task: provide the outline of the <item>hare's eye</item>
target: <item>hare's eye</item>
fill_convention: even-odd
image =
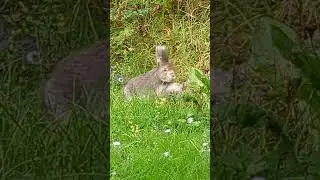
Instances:
[[[162,70],[166,71],[169,69],[165,68]]]

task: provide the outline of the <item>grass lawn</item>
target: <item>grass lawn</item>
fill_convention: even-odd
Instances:
[[[209,179],[209,158],[210,154],[209,147],[209,136],[210,132],[209,127],[209,115],[208,110],[200,110],[191,103],[184,102],[181,100],[167,99],[135,100],[129,103],[124,100],[120,87],[114,87],[111,91],[111,140],[113,144],[111,146],[111,169],[114,179]]]

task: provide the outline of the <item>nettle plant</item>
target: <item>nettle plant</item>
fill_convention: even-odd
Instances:
[[[277,20],[267,17],[263,17],[258,20],[258,25],[254,33],[252,45],[253,53],[253,63],[257,66],[280,66],[275,73],[276,78],[282,80],[282,83],[287,82],[285,91],[286,99],[290,98],[295,100],[291,102],[297,102],[302,106],[297,109],[306,108],[311,110],[307,112],[313,112],[307,116],[314,117],[319,117],[320,97],[320,74],[318,68],[320,65],[320,58],[316,49],[311,48],[297,37],[296,33],[289,27]],[[286,120],[278,120],[284,118],[280,116],[274,117],[272,112],[252,104],[240,104],[226,104],[216,105],[215,108],[216,113],[220,122],[233,117],[237,117],[237,122],[243,125],[253,127],[257,125],[277,124],[278,130],[282,128],[282,123]],[[278,84],[274,87],[280,87]],[[269,75],[270,79],[274,78]]]
[[[210,81],[209,76],[207,76],[200,70],[196,68],[192,68],[191,72],[189,73],[188,86],[188,91],[190,93],[186,93],[185,96],[187,99],[192,101],[199,105],[199,107],[211,108],[210,107]]]
[[[300,102],[306,103],[308,107],[312,109],[314,113],[319,113],[320,101],[320,74],[318,68],[320,65],[319,49],[318,47],[320,44],[317,39],[319,39],[317,32],[313,34],[313,35],[309,40],[305,41],[298,37],[294,30],[282,23],[274,19],[268,17],[264,17],[259,21],[259,25],[255,33],[253,44],[253,49],[255,56],[254,58],[257,65],[279,66],[276,75],[278,79],[286,80],[288,88],[287,93],[292,95],[292,98],[296,98]],[[260,52],[265,52],[262,56]],[[311,46],[309,42],[311,42]]]

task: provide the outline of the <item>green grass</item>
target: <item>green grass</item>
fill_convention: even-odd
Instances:
[[[0,174],[2,179],[107,179],[109,167],[108,142],[108,128],[104,117],[95,117],[78,108],[70,119],[62,122],[52,122],[43,115],[43,108],[39,94],[39,88],[42,81],[46,79],[56,63],[66,56],[69,52],[91,44],[97,40],[105,37],[105,30],[106,26],[103,6],[99,3],[92,1],[40,1],[36,3],[29,1],[23,1],[25,9],[15,1],[10,1],[4,9],[13,26],[11,38],[28,35],[35,35],[40,41],[42,63],[38,65],[24,65],[20,52],[12,46],[10,51],[1,53],[0,72],[0,100],[1,137],[0,156],[1,163]],[[200,152],[204,143],[209,141],[209,109],[200,109],[192,103],[179,100],[169,100],[165,105],[159,105],[154,101],[144,101],[128,104],[123,101],[121,86],[112,86],[111,111],[111,147],[112,170],[118,174],[114,178],[129,179],[208,179],[209,173],[209,152]],[[168,43],[170,58],[177,67],[179,81],[185,81],[192,66],[209,70],[209,7],[207,1],[193,2],[157,2],[162,6],[153,17],[151,8],[156,7],[156,1],[147,3],[138,1],[127,1],[120,6],[115,6],[111,8],[120,14],[136,4],[142,9],[151,9],[142,11],[138,17],[127,13],[128,19],[117,18],[111,22],[111,58],[114,75],[120,75],[127,79],[150,70],[156,64],[155,57],[155,45],[161,43]],[[192,126],[184,122],[190,114],[194,114],[194,120],[201,122],[198,126]],[[131,125],[128,118],[132,118],[133,125],[138,125],[140,132],[132,132]],[[121,147],[116,149],[112,146],[115,137],[121,141]],[[164,134],[166,127],[171,129],[171,135]],[[163,155],[164,151],[169,151],[169,158]]]
[[[207,1],[199,1],[204,6],[198,7],[198,3],[192,1],[183,2],[183,4],[179,5],[180,9],[175,9],[173,6],[178,2],[137,1],[131,3],[138,5],[129,5],[131,1],[125,3],[119,4],[114,3],[114,11],[120,13],[111,14],[111,27],[110,32],[111,42],[111,63],[115,74],[122,74],[126,80],[149,71],[156,66],[155,51],[156,45],[165,44],[168,46],[170,61],[176,66],[178,77],[178,81],[185,81],[193,66],[202,70],[210,70],[210,37],[209,30],[210,32],[209,6]],[[123,17],[117,14],[125,14],[136,8],[145,10],[146,14],[126,16]],[[158,5],[162,8],[157,11],[153,10]],[[190,6],[189,10],[181,10],[187,6]],[[193,13],[193,18],[190,17],[189,13]],[[190,9],[194,5],[194,9]]]
[[[203,70],[209,70],[209,47],[210,43],[209,29],[209,3],[205,1],[194,2],[190,1],[179,2],[163,1],[141,1],[125,1],[121,3],[114,2],[111,11],[111,65],[113,71],[111,89],[111,142],[120,142],[120,146],[111,145],[111,167],[112,179],[177,179],[209,179],[210,159],[210,152],[206,149],[209,145],[203,147],[203,143],[209,143],[210,128],[209,107],[199,106],[180,97],[169,98],[164,101],[154,98],[143,100],[136,99],[131,102],[125,102],[123,92],[123,83],[116,82],[118,77],[123,77],[125,82],[134,77],[149,71],[156,66],[155,49],[157,45],[167,44],[169,52],[169,59],[176,67],[178,82],[186,81],[193,67]],[[191,114],[195,122],[190,124],[186,121]],[[172,132],[168,134],[165,132],[168,128]],[[163,156],[165,152],[169,153],[168,157]]]
[[[237,63],[250,61],[255,63],[256,71],[250,75],[250,80],[248,85],[238,92],[237,96],[249,100],[240,102],[235,99],[235,103],[246,103],[256,106],[247,111],[241,111],[242,106],[238,109],[237,116],[228,111],[224,118],[217,119],[215,128],[213,132],[214,144],[214,158],[216,165],[214,169],[216,179],[250,179],[254,176],[262,176],[268,179],[319,179],[319,111],[318,99],[316,95],[310,95],[311,84],[316,88],[318,81],[310,83],[304,92],[297,85],[296,75],[291,67],[302,71],[305,75],[300,78],[306,81],[310,73],[319,74],[318,70],[311,68],[302,69],[310,59],[292,56],[286,59],[273,52],[274,48],[266,33],[266,29],[258,28],[258,17],[263,14],[278,20],[287,25],[300,36],[305,33],[303,27],[310,26],[314,20],[318,21],[320,17],[318,14],[309,19],[304,17],[311,17],[312,12],[316,11],[316,5],[320,1],[308,1],[294,2],[290,5],[283,5],[284,1],[268,2],[246,0],[244,1],[216,1],[213,30],[214,54],[213,58],[217,66],[231,67],[234,59]],[[281,52],[291,51],[288,40],[280,36],[278,31],[276,39]],[[300,63],[301,67],[292,65],[293,59]],[[301,25],[294,20],[302,18]],[[257,110],[264,113],[252,113]],[[283,30],[290,35],[291,31]],[[236,107],[230,104],[231,108]]]
[[[10,93],[9,97],[1,94],[2,103],[1,104],[1,158],[2,162],[1,175],[3,179],[10,179],[14,178],[21,179],[25,179],[29,177],[32,179],[46,179],[71,176],[75,177],[80,176],[81,178],[98,177],[100,172],[100,177],[106,177],[106,174],[101,174],[107,171],[108,165],[107,151],[106,150],[108,144],[107,139],[108,126],[103,123],[103,118],[95,118],[85,114],[85,112],[78,112],[75,117],[62,123],[58,122],[51,122],[42,116],[41,110],[42,108],[35,94],[29,91],[25,92],[22,87],[16,87],[14,92]]]
[[[0,118],[1,126],[0,131],[1,135],[0,142],[0,179],[105,179],[109,168],[108,145],[108,127],[105,122],[105,118],[88,115],[83,111],[77,110],[72,118],[63,122],[54,122],[43,116],[43,106],[40,96],[40,85],[48,76],[54,65],[71,51],[90,44],[105,36],[105,22],[98,17],[103,17],[104,10],[94,2],[82,1],[71,1],[67,3],[63,1],[50,2],[46,1],[33,2],[29,1],[24,1],[25,10],[16,1],[11,1],[2,8],[12,24],[12,31],[10,35],[10,39],[21,36],[35,36],[39,39],[42,61],[40,65],[26,65],[20,55],[21,50],[12,46],[10,50],[1,53],[0,69],[1,73],[0,80]]]
[[[175,101],[172,99],[160,100],[162,99],[139,100],[135,100],[129,103],[125,101],[119,87],[117,88],[112,88],[111,101],[111,141],[114,142],[120,141],[121,146],[111,145],[111,172],[117,172],[113,179],[209,179],[209,159],[210,151],[207,151],[208,145],[203,147],[203,143],[209,143],[209,115],[208,110],[199,111],[196,106],[191,103],[184,102],[180,99]],[[192,116],[194,121],[190,124],[186,122],[189,116]],[[169,157],[164,156],[164,152],[169,152]],[[170,128],[170,133],[164,132]]]
[[[0,148],[1,170],[1,179],[67,179],[68,176],[81,179],[97,179],[97,177],[107,177],[106,173],[109,167],[108,165],[107,148],[108,143],[107,138],[108,128],[103,120],[106,118],[98,117],[98,118],[88,115],[84,112],[76,112],[74,117],[69,120],[62,122],[51,121],[43,116],[42,112],[43,108],[40,100],[38,96],[38,87],[35,82],[29,82],[27,77],[20,77],[19,72],[10,69],[11,76],[2,76],[1,83],[5,84],[1,88],[0,94],[1,104],[1,144]],[[12,69],[17,69],[17,64],[11,63]]]

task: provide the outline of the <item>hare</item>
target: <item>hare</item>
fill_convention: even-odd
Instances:
[[[166,46],[156,46],[156,56],[157,62],[159,66],[144,74],[140,76],[134,78],[128,81],[124,88],[124,95],[127,100],[132,100],[132,95],[136,95],[142,97],[150,95],[164,96],[169,94],[176,93],[181,93],[183,90],[183,85],[179,84],[175,82],[176,78],[175,71],[173,65],[169,61],[168,54],[168,50]]]
[[[84,95],[89,89],[89,91],[93,90],[98,92],[102,92],[102,94],[106,94],[106,80],[108,73],[106,64],[107,62],[107,49],[108,47],[106,42],[100,41],[92,47],[88,49],[85,49],[79,52],[72,53],[63,60],[57,64],[50,76],[49,80],[45,83],[41,89],[43,98],[44,100],[44,104],[50,114],[57,118],[61,118],[65,116],[70,109],[72,104],[78,101],[81,95]],[[107,102],[107,97],[102,100]]]

